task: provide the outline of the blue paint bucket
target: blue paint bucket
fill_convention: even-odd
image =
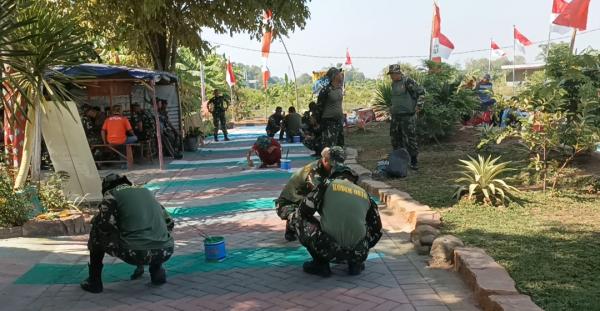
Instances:
[[[211,237],[205,238],[204,242],[205,254],[206,261],[211,262],[221,262],[226,258],[227,254],[226,250],[224,237],[214,236],[216,237]]]
[[[301,141],[301,137],[299,136],[293,136],[293,143],[300,143]]]
[[[281,161],[280,168],[284,170],[290,170],[292,168],[291,161],[292,160],[282,159]]]

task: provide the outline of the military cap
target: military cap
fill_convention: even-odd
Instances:
[[[111,173],[102,179],[102,193],[104,193],[115,188],[116,187],[122,184],[126,184],[131,186],[132,184],[125,175],[122,176],[118,174]]]
[[[357,173],[349,167],[343,164],[336,164],[333,168],[330,177],[333,179],[339,178],[343,177],[355,183],[358,181],[359,177]]]
[[[391,64],[393,65],[389,65],[388,70],[388,74],[401,74],[403,73],[401,68],[399,64]]]
[[[329,156],[330,160],[331,160],[337,163],[344,163],[346,156],[345,152],[343,148],[339,146],[332,146],[334,147],[330,147]]]

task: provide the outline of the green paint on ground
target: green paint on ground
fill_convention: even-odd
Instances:
[[[247,166],[246,160],[239,161],[237,160],[235,161],[231,161],[216,163],[187,163],[175,164],[171,163],[167,165],[167,169],[180,169],[195,168],[199,168],[212,167],[217,168],[225,166]],[[315,158],[311,156],[304,156],[300,157],[289,158],[294,162],[315,160]]]
[[[305,261],[311,258],[304,247],[289,247],[283,248],[272,247],[268,248],[257,248],[237,249],[228,251],[228,257],[221,263],[209,263],[205,261],[204,253],[201,252],[172,257],[165,265],[169,277],[184,274],[219,271],[235,269],[249,269],[292,266],[299,266]],[[16,280],[13,284],[41,285],[64,284],[78,284],[87,277],[88,271],[86,264],[53,264],[41,263],[36,265]],[[134,266],[124,263],[104,264],[102,279],[106,283],[130,280],[129,276],[134,271]],[[380,258],[380,254],[374,253],[369,255],[369,259]]]
[[[229,202],[210,205],[185,207],[167,208],[166,209],[174,218],[191,217],[206,217],[227,214],[260,210],[275,209],[274,198],[265,198],[249,200],[238,202]]]
[[[274,197],[269,198],[263,198],[243,201],[222,203],[210,205],[198,206],[167,208],[166,209],[174,218],[193,217],[208,217],[226,214],[230,214],[242,212],[249,212],[251,211],[275,209]],[[380,203],[379,199],[375,197],[370,197],[378,204]]]
[[[221,185],[222,184],[232,183],[248,181],[257,181],[275,179],[285,179],[290,177],[292,173],[287,171],[262,171],[264,172],[246,173],[222,177],[186,180],[184,179],[172,180],[161,182],[152,182],[145,185],[146,188],[150,190],[158,190],[162,188],[173,187],[193,187],[193,188],[213,185],[217,184]]]

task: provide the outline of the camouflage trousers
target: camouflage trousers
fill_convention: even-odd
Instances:
[[[344,147],[344,142],[343,123],[341,120],[331,119],[323,119],[321,125],[322,130],[320,134],[321,142],[320,146],[321,148],[337,146]]]
[[[371,234],[369,229],[366,237],[361,240],[353,247],[343,247],[337,243],[335,239],[321,229],[319,221],[313,217],[305,219],[301,216],[299,210],[291,215],[290,224],[295,230],[301,244],[306,247],[313,259],[318,261],[335,262],[345,262],[351,264],[357,264],[366,261],[369,251],[377,242],[381,236],[381,232],[378,234]]]
[[[93,258],[103,258],[104,253],[120,259],[129,264],[138,266],[143,265],[159,265],[169,260],[174,251],[173,247],[161,249],[134,250],[121,247],[116,239],[111,240],[102,237],[107,235],[100,232],[92,227],[92,231],[90,233],[90,237],[88,241],[88,247],[92,261],[94,261]],[[112,234],[113,238],[116,234]]]
[[[213,132],[215,137],[216,135],[217,137],[219,128],[221,129],[224,135],[228,135],[227,130],[226,118],[225,113],[213,113],[213,124],[214,128]]]
[[[276,209],[277,215],[283,220],[288,220],[293,213],[298,209],[299,204],[288,201],[284,199],[277,199],[276,201],[275,199]]]
[[[390,127],[391,144],[394,150],[402,148],[406,149],[411,156],[412,157],[416,157],[418,154],[418,148],[416,132],[416,115],[392,115]]]

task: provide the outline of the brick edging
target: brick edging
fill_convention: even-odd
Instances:
[[[0,239],[4,239],[22,237],[40,237],[63,236],[86,234],[90,232],[91,225],[90,224],[92,216],[87,214],[80,214],[71,216],[61,219],[45,221],[40,221],[33,219],[28,221],[22,226],[7,228],[0,228]]]
[[[503,267],[499,264],[482,249],[471,247],[459,247],[454,250],[454,269],[464,281],[474,291],[474,295],[483,311],[538,311],[543,309],[533,303],[530,297],[519,293],[515,287],[515,282]],[[377,196],[382,204],[399,216],[403,222],[409,225],[411,230],[411,241],[419,254],[429,254],[431,246],[431,236],[427,237],[429,244],[421,244],[425,237],[419,235],[417,229],[424,229],[437,236],[442,225],[441,214],[415,200],[407,193],[396,189],[382,181],[372,180],[371,172],[359,164],[356,159],[358,154],[357,150],[352,148],[346,148],[348,166],[355,170],[360,175],[359,185],[372,195]]]

